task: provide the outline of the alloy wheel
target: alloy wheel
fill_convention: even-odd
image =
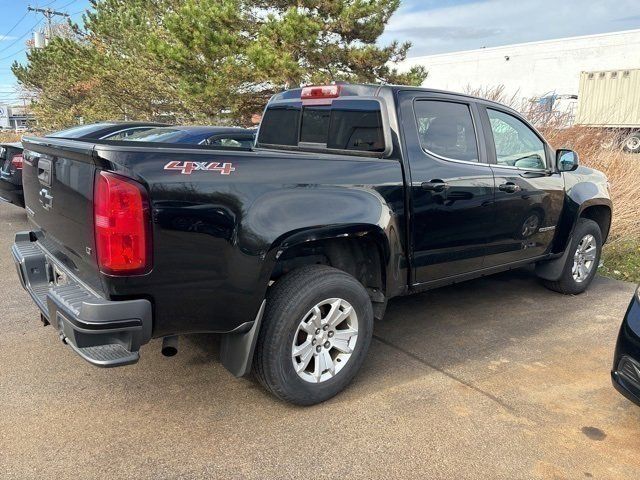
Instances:
[[[590,234],[586,234],[580,241],[577,246],[574,256],[574,261],[572,269],[572,275],[574,280],[579,283],[585,281],[589,276],[595,265],[597,250],[597,244],[594,236]]]
[[[337,375],[340,370],[346,365],[353,353],[358,337],[358,319],[354,308],[346,300],[339,298],[330,298],[320,302],[310,309],[301,321],[294,336],[292,347],[292,360],[295,371],[304,380],[311,383],[318,383],[323,382]]]

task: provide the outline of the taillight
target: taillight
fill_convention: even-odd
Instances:
[[[330,85],[326,86],[314,86],[304,87],[301,92],[301,99],[311,99],[334,98],[339,97],[340,93],[340,85]]]
[[[22,170],[23,166],[23,155],[21,154],[18,154],[14,155],[11,161],[11,165],[14,169],[18,170]]]
[[[112,173],[101,171],[96,177],[94,192],[94,217],[96,250],[99,267],[103,273],[114,275],[125,275],[147,273],[151,267],[151,244],[150,211],[146,190],[139,183]]]

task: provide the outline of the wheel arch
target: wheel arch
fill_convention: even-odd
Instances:
[[[346,272],[354,277],[365,287],[374,305],[375,317],[381,319],[389,290],[394,290],[387,277],[388,266],[392,257],[393,248],[385,231],[379,225],[365,224],[350,224],[352,225],[329,226],[301,230],[282,237],[272,246],[273,260],[270,266],[269,282],[277,282],[279,278],[297,268],[313,264],[325,264]]]
[[[595,221],[601,229],[603,245],[605,243],[609,235],[612,219],[612,210],[610,202],[608,204],[604,203],[595,203],[583,207],[580,212],[579,218],[586,218]]]
[[[587,218],[595,221],[599,226],[601,230],[604,244],[607,239],[610,232],[611,223],[613,212],[611,199],[603,197],[584,199],[578,203],[579,198],[575,199],[571,198],[565,203],[564,212],[558,225],[558,230],[557,235],[554,241],[552,252],[559,254],[564,252],[572,236],[578,221],[581,218]]]

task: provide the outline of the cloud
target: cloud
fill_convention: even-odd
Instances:
[[[502,30],[498,28],[467,27],[453,26],[429,26],[425,27],[411,27],[395,30],[397,36],[406,36],[425,39],[447,40],[474,39],[490,38],[502,33]]]
[[[636,0],[603,0],[586,2],[582,0],[519,0],[473,0],[465,3],[449,2],[444,6],[439,6],[432,2],[409,1],[392,17],[381,40],[383,44],[393,39],[404,41],[409,40],[414,44],[409,53],[410,57],[437,53],[486,47],[620,30],[638,28],[637,15],[640,15],[640,2]],[[620,12],[625,12],[625,17],[621,18]]]
[[[18,38],[14,36],[5,35],[1,35],[0,33],[0,41],[3,41],[14,40]]]

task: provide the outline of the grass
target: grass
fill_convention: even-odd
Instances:
[[[0,132],[0,143],[11,142],[19,142],[21,138],[22,134],[18,134],[11,132]]]
[[[599,269],[599,273],[608,277],[636,283],[640,283],[640,240],[615,241],[606,245],[603,250],[601,265]]]

